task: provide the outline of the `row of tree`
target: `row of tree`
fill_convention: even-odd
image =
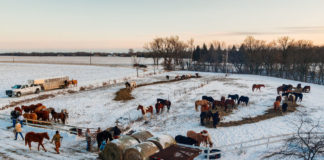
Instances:
[[[242,44],[238,45],[227,46],[223,43],[219,42],[213,42],[208,45],[204,44],[201,46],[194,46],[194,42],[192,39],[187,42],[181,40],[176,36],[170,36],[172,37],[161,38],[157,38],[145,45],[145,49],[149,51],[150,55],[154,60],[155,64],[159,64],[159,59],[162,58],[164,67],[169,70],[184,69],[198,71],[223,72],[254,74],[272,76],[301,81],[322,84],[324,84],[324,47],[314,45],[311,41],[303,40],[295,40],[288,37],[282,37],[277,40],[269,42],[262,40],[258,40],[251,36],[247,37]]]

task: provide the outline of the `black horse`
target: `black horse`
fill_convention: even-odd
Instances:
[[[289,91],[287,90],[292,90],[293,87],[290,83],[289,85],[283,84],[282,87],[284,92]]]
[[[204,121],[206,118],[207,121],[211,120],[209,119],[212,118],[213,115],[211,111],[207,111],[209,112],[201,112],[200,116],[201,120],[201,125],[204,126],[205,125]]]
[[[285,112],[287,111],[288,105],[289,104],[285,103],[282,105],[282,111]]]
[[[128,82],[125,83],[126,88],[130,88],[130,83]]]
[[[171,106],[171,102],[168,100],[158,98],[157,101],[157,103],[160,103],[164,105],[165,106],[167,106],[167,109],[168,113]]]
[[[220,121],[219,113],[217,111],[216,113],[212,114],[213,122],[213,127],[216,128],[216,126]]]
[[[110,142],[111,140],[112,142],[113,138],[110,132],[106,130],[104,131],[103,131],[97,134],[97,138],[96,136],[97,140],[98,148],[100,148],[100,146],[103,140],[107,141],[109,139]]]
[[[177,143],[191,145],[197,145],[197,141],[189,137],[184,136],[180,135],[177,135],[175,138],[175,140]]]
[[[239,97],[239,95],[238,94],[230,95],[229,93],[228,98],[231,98],[233,100],[238,101]]]
[[[166,79],[169,80],[170,76],[169,78],[169,75],[166,75]]]
[[[290,95],[288,94],[292,94],[288,92],[286,93],[282,93],[282,97],[286,97],[284,96],[288,97]]]
[[[298,93],[294,92],[291,94],[294,94],[296,98],[295,97],[295,102],[299,99],[301,102],[303,98],[303,94],[302,93]]]
[[[249,101],[249,97],[243,96],[241,96],[238,101],[238,105],[239,104],[242,102],[246,104],[247,105]]]
[[[214,99],[212,97],[206,96],[202,96],[202,100],[206,100],[212,103],[214,102]]]

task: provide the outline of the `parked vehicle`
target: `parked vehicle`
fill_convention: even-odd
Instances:
[[[31,84],[29,85],[17,85],[13,86],[11,90],[6,90],[6,95],[8,95],[8,97],[16,96],[19,97],[22,95],[31,94],[36,93],[34,94],[38,94],[41,90],[41,86],[40,86],[36,84]]]

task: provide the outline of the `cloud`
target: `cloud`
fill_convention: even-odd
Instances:
[[[324,26],[300,26],[296,27],[282,27],[278,29],[284,30],[290,33],[323,33],[324,31]]]

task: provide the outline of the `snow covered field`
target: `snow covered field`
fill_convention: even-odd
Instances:
[[[324,90],[324,86],[312,84],[302,83],[302,86],[311,85],[311,92],[304,95],[303,101],[297,112],[255,123],[232,127],[206,128],[199,123],[199,113],[194,110],[194,102],[199,99],[204,95],[212,96],[216,99],[229,94],[235,94],[244,95],[250,97],[250,104],[247,106],[240,105],[233,113],[222,120],[226,122],[240,120],[247,117],[253,117],[263,114],[268,108],[272,106],[276,96],[276,87],[282,84],[291,84],[295,86],[300,82],[269,77],[249,75],[231,75],[226,79],[224,79],[224,74],[208,73],[200,73],[202,78],[195,78],[171,83],[152,85],[136,88],[131,94],[136,98],[127,102],[114,101],[115,93],[125,86],[117,86],[89,91],[68,95],[60,95],[53,98],[34,102],[32,103],[43,103],[45,106],[52,107],[59,110],[65,108],[68,110],[69,114],[68,124],[78,126],[94,128],[100,127],[104,128],[113,126],[119,117],[130,118],[128,119],[135,120],[142,116],[136,109],[139,104],[146,106],[154,105],[157,98],[171,99],[172,105],[169,113],[165,112],[159,115],[154,114],[152,119],[146,124],[142,121],[135,121],[132,125],[133,130],[148,130],[156,134],[162,134],[166,133],[175,136],[179,134],[186,135],[187,130],[193,130],[198,132],[202,130],[207,129],[211,135],[215,146],[221,146],[259,138],[295,132],[295,128],[292,124],[298,117],[299,112],[307,113],[307,116],[314,119],[322,119],[324,99],[321,98]],[[5,91],[5,86],[9,86],[15,83],[22,83],[27,79],[38,78],[37,70],[41,73],[41,77],[52,76],[56,74],[67,74],[85,84],[94,84],[104,80],[110,79],[121,78],[127,76],[134,75],[135,71],[131,68],[109,67],[81,66],[55,65],[45,65],[15,64],[0,64],[2,76],[0,80],[6,84],[1,83],[1,92]],[[224,159],[261,159],[267,148],[263,147],[252,148],[240,154],[237,152],[230,152],[223,155]],[[138,79],[138,84],[164,80],[166,74],[171,75],[172,79],[176,74],[187,74],[190,72],[168,72],[153,77],[149,77]],[[254,84],[265,84],[266,87],[261,89],[261,91],[252,92],[251,86]],[[27,150],[27,147],[15,143],[14,146],[22,149]],[[0,132],[7,136],[11,136],[3,128]],[[0,113],[9,114],[11,108],[0,112]],[[24,77],[26,71],[32,75],[28,77]],[[24,74],[16,79],[16,74]],[[1,94],[1,100],[6,98]],[[74,159],[79,159],[77,154]],[[206,84],[202,87],[198,87],[202,84]],[[36,71],[29,70],[31,67]],[[3,66],[7,68],[3,70]]]

